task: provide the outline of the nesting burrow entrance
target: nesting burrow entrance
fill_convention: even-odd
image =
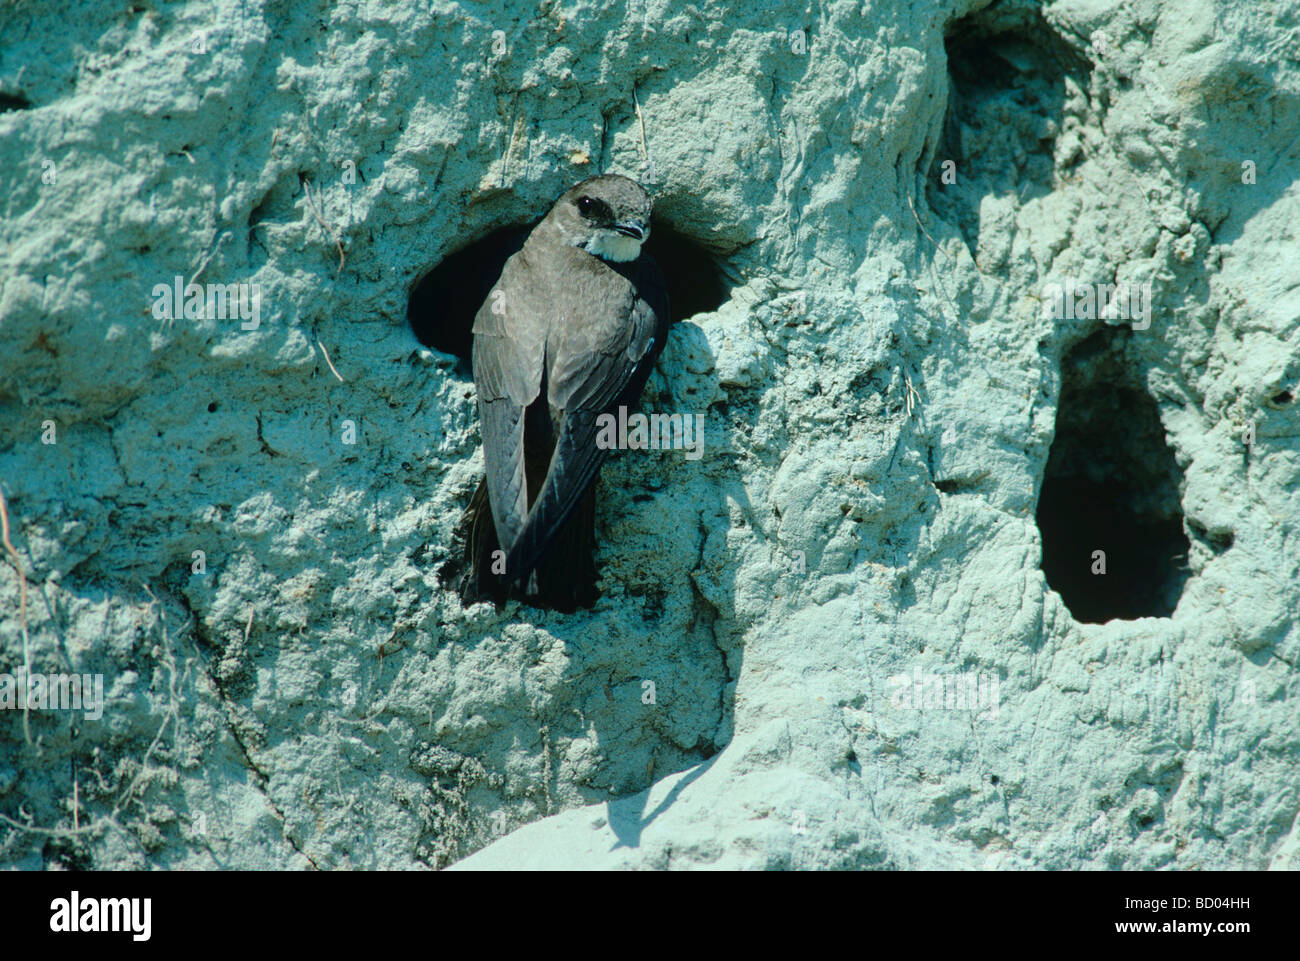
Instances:
[[[1062,361],[1062,383],[1055,433],[1038,502],[1037,519],[1042,541],[1042,568],[1049,586],[1059,593],[1076,621],[1093,623],[1147,616],[1168,617],[1176,606],[1187,577],[1186,561],[1189,548],[1180,502],[1181,473],[1160,422],[1157,405],[1140,381],[1129,355],[1130,330],[1110,327],[1098,331],[1071,350]]]
[[[413,287],[408,304],[408,320],[417,339],[426,346],[459,357],[468,365],[471,357],[473,319],[499,277],[506,260],[522,246],[535,223],[502,228],[444,258]],[[656,260],[664,272],[672,322],[718,309],[729,297],[729,286],[714,253],[659,219],[652,219],[651,234],[643,249]]]
[[[1045,22],[1036,1],[997,2],[952,24],[944,41],[949,73],[949,95],[943,130],[934,155],[928,193],[931,206],[940,217],[956,226],[984,269],[1001,266],[1006,257],[996,240],[981,250],[981,215],[989,216],[983,202],[986,197],[1011,198],[1017,207],[1046,194],[1083,158],[1080,149],[1057,150],[1057,141],[1070,127],[1067,106],[1072,90],[1087,91],[1090,63]]]

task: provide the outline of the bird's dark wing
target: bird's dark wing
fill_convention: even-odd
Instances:
[[[632,279],[585,254],[574,253],[581,257],[571,269],[575,281],[552,306],[567,321],[557,326],[548,345],[548,399],[551,410],[562,412],[562,423],[548,471],[516,542],[507,555],[507,571],[514,575],[528,572],[594,479],[607,451],[596,447],[597,419],[601,413],[616,413],[618,404],[633,402],[644,385],[663,342],[667,327],[666,298],[638,273]],[[662,315],[655,310],[654,303],[662,304]]]
[[[639,364],[626,385],[623,392],[615,401],[615,405],[624,404],[631,408],[639,397],[658,357],[666,344],[670,321],[670,308],[665,279],[657,262],[648,255],[644,254],[632,264],[619,266],[628,268],[625,274],[636,288],[636,297],[648,305],[655,318],[655,325],[647,363]]]
[[[525,249],[508,259],[498,282],[475,317],[472,356],[490,504],[498,540],[505,549],[515,542],[528,514],[527,490],[524,465],[524,411],[540,394],[545,358],[547,323],[545,285],[538,281]]]

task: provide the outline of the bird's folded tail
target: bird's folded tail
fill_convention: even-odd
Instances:
[[[557,441],[541,463],[525,468],[529,478],[529,505],[528,512],[507,557],[507,570],[523,578],[540,564],[560,530],[564,528],[584,497],[590,495],[607,451],[596,444],[595,416],[590,410],[567,411]]]
[[[595,484],[589,485],[574,510],[539,558],[532,575],[524,585],[499,573],[504,569],[505,556],[500,547],[491,512],[486,477],[477,487],[462,521],[464,548],[460,593],[465,604],[491,599],[499,608],[512,593],[530,605],[565,612],[591,607],[598,596],[593,555],[594,548]]]
[[[543,606],[564,612],[571,612],[579,607],[590,608],[597,600],[596,580],[597,576],[593,555],[594,549],[595,483],[585,491],[575,509],[540,558],[534,572],[538,601]]]

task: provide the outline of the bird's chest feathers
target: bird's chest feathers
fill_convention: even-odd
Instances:
[[[549,273],[546,286],[549,297],[545,305],[539,305],[546,318],[547,340],[552,350],[567,342],[573,347],[580,347],[585,341],[588,349],[606,347],[608,341],[624,331],[632,310],[635,289],[621,270],[586,254],[579,247],[570,247]]]

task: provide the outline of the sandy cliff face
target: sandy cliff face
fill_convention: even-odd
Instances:
[[[1300,518],[1300,69],[1295,6],[1270,2],[1115,2],[772,5],[433,5],[366,3],[212,3],[160,7],[19,3],[0,13],[0,469],[17,562],[0,571],[0,673],[102,678],[102,711],[0,710],[0,864],[16,867],[389,867],[505,865],[823,867],[1297,867]],[[602,601],[578,615],[462,604],[452,590],[453,530],[481,469],[472,377],[458,357],[421,344],[406,317],[416,282],[469,243],[464,290],[510,229],[529,224],[575,181],[607,169],[647,182],[683,311],[645,394],[646,409],[704,417],[704,456],[626,451],[606,463],[597,524]],[[419,317],[424,342],[457,348],[463,317]]]

